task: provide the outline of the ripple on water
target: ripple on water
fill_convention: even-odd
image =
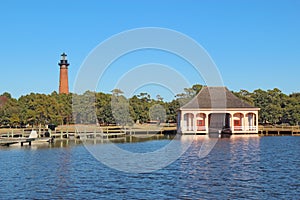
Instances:
[[[167,167],[152,173],[136,174],[130,174],[111,169],[99,162],[81,145],[61,145],[61,148],[14,148],[6,148],[0,150],[1,173],[0,178],[0,189],[1,199],[126,199],[228,199],[296,199],[300,192],[300,176],[298,172],[300,165],[299,155],[300,151],[300,137],[237,137],[219,140],[209,155],[199,160],[198,154],[204,138],[198,137],[184,155]],[[160,148],[169,142],[168,140],[153,140],[153,141],[117,144],[119,147],[134,152],[146,152]]]

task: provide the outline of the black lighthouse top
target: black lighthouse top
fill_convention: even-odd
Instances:
[[[61,68],[64,64],[65,67],[69,66],[69,64],[67,60],[67,56],[64,52],[62,55],[61,53],[61,59],[59,63],[58,64]]]

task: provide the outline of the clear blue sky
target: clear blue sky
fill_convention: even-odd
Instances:
[[[61,53],[66,51],[70,63],[69,72],[70,90],[72,91],[74,80],[82,63],[91,50],[101,42],[113,35],[129,29],[145,27],[160,27],[172,29],[183,33],[194,39],[206,49],[220,70],[225,85],[232,90],[245,89],[251,91],[258,88],[269,89],[277,87],[285,93],[300,92],[300,1],[294,0],[271,1],[263,0],[224,1],[180,0],[122,1],[116,0],[94,1],[55,0],[47,1],[29,0],[25,1],[3,0],[0,3],[0,56],[1,78],[0,93],[7,92],[11,93],[13,97],[17,97],[34,92],[47,94],[58,89],[59,66],[57,64]],[[203,82],[190,75],[191,84]],[[108,92],[113,85],[108,82],[103,91]]]

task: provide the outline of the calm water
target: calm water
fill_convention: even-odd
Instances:
[[[135,174],[124,173],[107,167],[98,161],[81,145],[58,143],[50,147],[18,147],[0,148],[0,199],[300,199],[300,137],[236,137],[229,139],[221,139],[207,157],[199,159],[198,154],[202,140],[200,135],[185,154],[179,159],[167,167],[153,173]],[[131,143],[121,143],[117,145],[133,151],[143,151],[143,149],[155,149],[155,147],[161,147],[168,143],[168,139]]]

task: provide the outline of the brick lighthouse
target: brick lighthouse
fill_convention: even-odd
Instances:
[[[68,68],[69,64],[67,60],[67,56],[64,52],[62,55],[61,53],[61,59],[59,63],[58,64],[60,67],[60,72],[59,89],[59,94],[63,94],[61,93],[67,94],[69,93],[68,78]]]

